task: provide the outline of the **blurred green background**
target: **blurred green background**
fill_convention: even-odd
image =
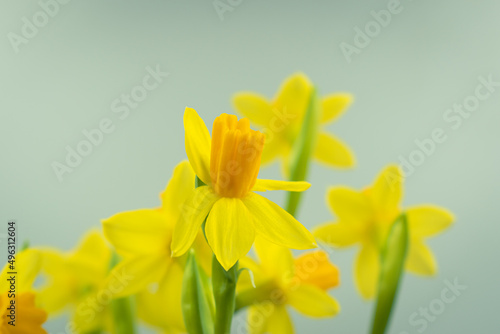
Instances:
[[[355,103],[341,119],[327,128],[345,141],[357,153],[358,167],[351,171],[337,171],[314,165],[311,175],[312,188],[307,194],[299,218],[309,228],[333,219],[324,201],[327,185],[343,184],[359,188],[369,184],[384,165],[413,157],[415,170],[406,181],[405,205],[432,203],[449,208],[458,217],[455,225],[447,233],[429,241],[440,265],[439,276],[429,280],[406,275],[390,334],[420,333],[424,326],[411,323],[412,314],[440,299],[447,279],[468,286],[457,299],[427,323],[424,333],[488,333],[499,329],[498,302],[500,298],[498,261],[500,228],[495,207],[499,199],[500,87],[495,87],[468,117],[458,117],[447,110],[470,99],[482,78],[500,82],[500,1],[458,1],[402,0],[395,15],[377,31],[372,11],[386,10],[392,1],[222,1],[232,9],[218,14],[211,0],[181,1],[62,1],[44,23],[38,1],[0,1],[0,45],[0,150],[1,154],[0,223],[15,218],[19,225],[19,237],[37,246],[48,245],[70,250],[89,227],[100,227],[100,220],[120,211],[158,206],[159,198],[174,166],[184,158],[182,117],[185,106],[194,107],[209,124],[221,112],[233,112],[229,98],[239,90],[252,90],[272,98],[284,78],[297,71],[305,72],[324,94],[343,90],[355,95]],[[342,269],[342,287],[332,291],[343,307],[338,318],[316,321],[293,314],[297,333],[366,333],[371,320],[373,304],[362,301],[351,280],[355,249],[335,252],[332,260]],[[82,131],[97,128],[103,119],[110,119],[114,128],[71,173],[63,174],[61,183],[53,169],[54,161],[64,163],[68,145],[74,149],[85,137]],[[142,83],[146,68],[158,68],[170,74],[126,115],[111,107],[116,100]],[[416,142],[429,138],[435,128],[442,128],[448,138],[429,155],[419,154]],[[364,31],[367,23],[373,38],[347,60],[341,49],[342,42],[355,46],[356,27]],[[262,170],[261,176],[281,178],[277,164]],[[46,327],[53,334],[63,330],[65,319],[51,322]],[[23,17],[41,24],[37,32],[24,27]],[[271,195],[283,204],[284,194]]]

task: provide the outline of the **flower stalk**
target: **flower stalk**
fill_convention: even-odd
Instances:
[[[389,234],[384,248],[381,255],[381,269],[377,302],[372,327],[371,334],[384,334],[388,326],[400,283],[404,270],[408,248],[408,224],[406,214],[402,213],[395,221]]]
[[[319,125],[320,115],[319,101],[317,91],[314,86],[311,91],[307,112],[306,112],[300,134],[295,143],[294,146],[290,162],[290,172],[289,181],[306,181],[308,174],[310,162],[313,157],[314,149],[316,145],[318,135],[317,130]],[[302,196],[302,192],[289,192],[287,202],[287,211],[293,216],[295,216],[300,204]]]
[[[227,272],[218,261],[214,255],[212,263],[212,283],[216,309],[215,314],[215,333],[220,334],[230,334],[233,315],[234,315],[236,302],[236,287],[239,275],[238,268],[239,267],[238,262]]]

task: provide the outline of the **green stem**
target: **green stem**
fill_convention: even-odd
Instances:
[[[372,325],[372,334],[383,334],[386,332],[391,316],[401,280],[403,276],[405,262],[408,249],[408,224],[406,215],[402,214],[394,223],[389,234],[381,256],[381,269],[378,294],[376,307]]]
[[[215,333],[220,334],[230,334],[233,315],[235,311],[236,297],[236,286],[239,274],[238,271],[238,262],[228,271],[226,271],[214,256],[212,263],[212,280],[216,311],[215,309]]]
[[[303,121],[301,132],[294,145],[290,162],[290,174],[289,181],[303,181],[307,180],[310,162],[315,148],[317,136],[317,130],[319,122],[319,109],[317,90],[313,86],[311,93],[308,108]],[[302,198],[302,192],[289,192],[288,195],[287,206],[287,210],[291,215],[295,216]]]

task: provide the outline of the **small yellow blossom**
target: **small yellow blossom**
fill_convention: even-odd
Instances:
[[[215,120],[211,137],[203,121],[194,109],[186,108],[184,118],[186,151],[190,162],[196,174],[206,185],[197,188],[195,192],[186,202],[184,212],[175,229],[172,244],[173,256],[183,255],[191,246],[206,218],[205,234],[208,242],[221,265],[228,271],[240,258],[245,256],[251,248],[257,233],[269,241],[286,247],[298,249],[308,249],[316,247],[315,239],[296,219],[274,203],[252,191],[274,190],[303,191],[311,186],[306,182],[291,182],[257,179],[259,172],[264,139],[264,134],[251,130],[248,119],[237,120],[237,117],[223,114]]]
[[[38,307],[35,302],[37,297],[32,288],[34,282],[40,270],[41,262],[41,255],[38,250],[28,249],[15,255],[14,266],[15,270],[10,269],[10,263],[4,267],[1,274],[0,291],[3,291],[0,295],[0,333],[5,334],[44,334],[48,333],[41,327],[47,319],[47,312]],[[14,290],[15,299],[12,292],[6,292],[10,290],[10,283],[9,279],[12,271],[20,272],[16,277],[16,286]],[[15,300],[15,310],[14,313],[15,319],[10,318],[11,312],[9,309],[12,300]],[[8,323],[14,321],[14,325]]]
[[[432,205],[425,205],[401,209],[400,205],[403,195],[403,174],[398,166],[388,166],[377,178],[372,186],[362,191],[358,191],[345,187],[332,187],[328,193],[328,202],[333,212],[338,217],[338,222],[326,224],[315,231],[315,235],[319,240],[338,247],[345,247],[357,244],[361,245],[361,250],[356,259],[355,272],[356,285],[362,296],[366,298],[373,298],[376,293],[380,268],[380,253],[392,224],[402,212],[406,213],[408,219],[410,240],[406,268],[410,272],[426,276],[435,274],[437,266],[434,256],[424,241],[425,238],[434,236],[449,227],[454,219],[450,212],[442,208]]]
[[[110,268],[111,256],[111,251],[100,233],[96,230],[92,230],[84,236],[81,242],[74,250],[67,253],[49,249],[41,250],[43,259],[42,266],[42,272],[46,277],[47,282],[40,290],[39,295],[40,305],[52,315],[68,310],[72,313],[71,329],[75,332],[89,332],[107,329],[111,321],[111,312],[109,307],[111,302],[111,291],[105,288],[103,284]]]
[[[297,73],[286,79],[273,101],[269,101],[264,97],[258,94],[249,92],[241,92],[235,95],[233,101],[234,108],[243,115],[249,118],[252,123],[263,128],[267,138],[262,158],[262,164],[271,162],[277,158],[282,158],[284,170],[288,169],[292,150],[301,130],[304,118],[309,105],[313,87],[308,78],[303,73]],[[341,168],[347,168],[355,166],[355,158],[348,146],[335,136],[319,129],[319,136],[313,156],[319,161],[329,166]],[[352,95],[345,93],[329,94],[320,101],[320,126],[325,126],[339,118],[352,102]]]
[[[163,329],[167,331],[184,331],[181,309],[181,289],[186,258],[171,258],[171,251],[172,233],[181,214],[184,203],[195,191],[195,174],[188,162],[184,161],[175,168],[171,179],[161,196],[161,206],[157,208],[137,210],[119,213],[107,219],[102,222],[105,236],[112,244],[123,259],[110,273],[108,281],[123,272],[132,279],[115,296],[122,296],[137,294],[139,317],[149,324]],[[197,251],[202,264],[208,272],[210,268],[212,254],[201,232],[197,236],[193,246]],[[157,305],[163,305],[160,309]]]
[[[250,334],[291,334],[295,332],[286,307],[290,306],[302,314],[314,318],[322,318],[333,317],[341,310],[337,301],[329,295],[327,291],[339,285],[339,270],[329,262],[328,255],[323,251],[313,251],[305,254],[294,260],[290,250],[258,239],[255,245],[255,249],[258,255],[259,263],[248,257],[241,260],[241,265],[251,270],[254,276],[256,288],[254,288],[248,276],[242,276],[239,283],[237,300],[239,305],[244,304],[251,304],[248,317],[248,325]]]

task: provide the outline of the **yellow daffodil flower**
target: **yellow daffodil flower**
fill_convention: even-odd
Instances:
[[[175,229],[172,244],[173,256],[180,256],[190,248],[206,218],[205,232],[208,242],[221,265],[228,270],[250,250],[257,234],[276,244],[286,247],[298,249],[309,249],[317,246],[311,233],[293,217],[276,204],[252,191],[274,190],[303,191],[311,186],[306,182],[291,182],[268,180],[257,180],[265,138],[261,132],[250,130],[250,123],[248,119],[237,120],[236,116],[223,114],[216,119],[213,125],[212,139],[203,121],[194,109],[186,108],[184,116],[185,136],[185,146],[190,163],[199,179],[207,185],[198,187],[193,195],[187,200],[183,214]]]
[[[41,327],[47,319],[47,313],[35,304],[36,295],[32,290],[32,286],[39,272],[41,263],[41,256],[39,252],[35,250],[29,249],[18,253],[15,257],[14,270],[9,268],[10,264],[7,264],[2,271],[1,277],[0,288],[1,293],[0,298],[0,314],[1,318],[0,325],[0,333],[11,334],[44,334],[48,333]],[[15,299],[12,293],[7,293],[10,289],[10,284],[9,280],[12,270],[19,273],[16,277]],[[14,320],[9,317],[11,311],[7,308],[11,306],[11,299],[15,301],[15,326],[8,323]]]
[[[251,270],[254,276],[256,289],[248,276],[242,276],[238,286],[237,305],[245,304],[250,306],[247,322],[249,333],[254,334],[268,333],[273,334],[294,334],[293,326],[287,311],[287,304],[303,315],[315,318],[325,318],[334,316],[341,310],[338,302],[328,294],[327,290],[339,286],[339,270],[329,262],[328,255],[323,251],[313,251],[305,254],[294,260],[290,250],[257,239],[255,247],[259,259],[258,263],[248,257],[241,260],[241,265]]]
[[[108,329],[111,322],[111,312],[109,307],[112,299],[112,291],[104,287],[103,283],[109,271],[111,259],[111,251],[100,233],[94,230],[86,234],[76,249],[67,253],[62,253],[56,250],[46,249],[41,250],[43,257],[42,272],[47,277],[47,282],[40,290],[40,303],[51,315],[59,313],[68,309],[72,312],[72,320],[69,326],[73,332],[82,333]],[[120,289],[120,278],[116,278],[116,288]]]
[[[263,164],[271,162],[277,158],[282,158],[284,170],[288,170],[290,156],[295,143],[300,133],[303,122],[310,100],[313,86],[305,75],[301,73],[297,73],[286,79],[273,101],[269,101],[261,95],[249,92],[242,92],[235,95],[233,99],[234,108],[243,115],[249,118],[252,123],[263,128],[267,137],[262,159]],[[319,135],[314,153],[314,157],[320,162],[332,167],[345,168],[353,167],[355,163],[354,155],[347,145],[334,135],[318,129]],[[352,102],[352,95],[344,93],[338,93],[325,96],[320,103],[320,125],[325,126],[339,118]]]
[[[124,288],[116,296],[125,296],[139,293],[137,297],[139,316],[147,323],[169,331],[184,330],[181,309],[181,290],[185,257],[176,259],[171,257],[171,246],[173,231],[182,211],[184,203],[195,191],[195,174],[188,161],[180,163],[175,169],[173,175],[161,197],[161,204],[160,208],[144,209],[119,213],[107,219],[102,222],[105,236],[124,259],[111,271],[110,278],[124,271],[132,278]],[[200,231],[193,246],[197,250],[201,263],[208,272],[210,268],[212,253]],[[160,309],[157,305],[163,305]]]
[[[357,244],[361,245],[361,250],[356,259],[355,272],[355,278],[358,289],[362,296],[368,299],[373,298],[376,293],[380,268],[380,252],[393,222],[403,212],[407,214],[410,238],[406,269],[412,273],[429,276],[436,273],[437,266],[433,253],[424,242],[425,238],[434,236],[449,227],[454,219],[450,212],[442,208],[431,205],[425,205],[401,209],[400,205],[403,195],[403,174],[398,166],[388,166],[377,178],[372,186],[362,191],[358,191],[345,187],[332,187],[328,193],[328,202],[333,212],[338,217],[338,222],[327,224],[318,228],[315,232],[315,236],[322,241],[338,247],[345,247]]]

